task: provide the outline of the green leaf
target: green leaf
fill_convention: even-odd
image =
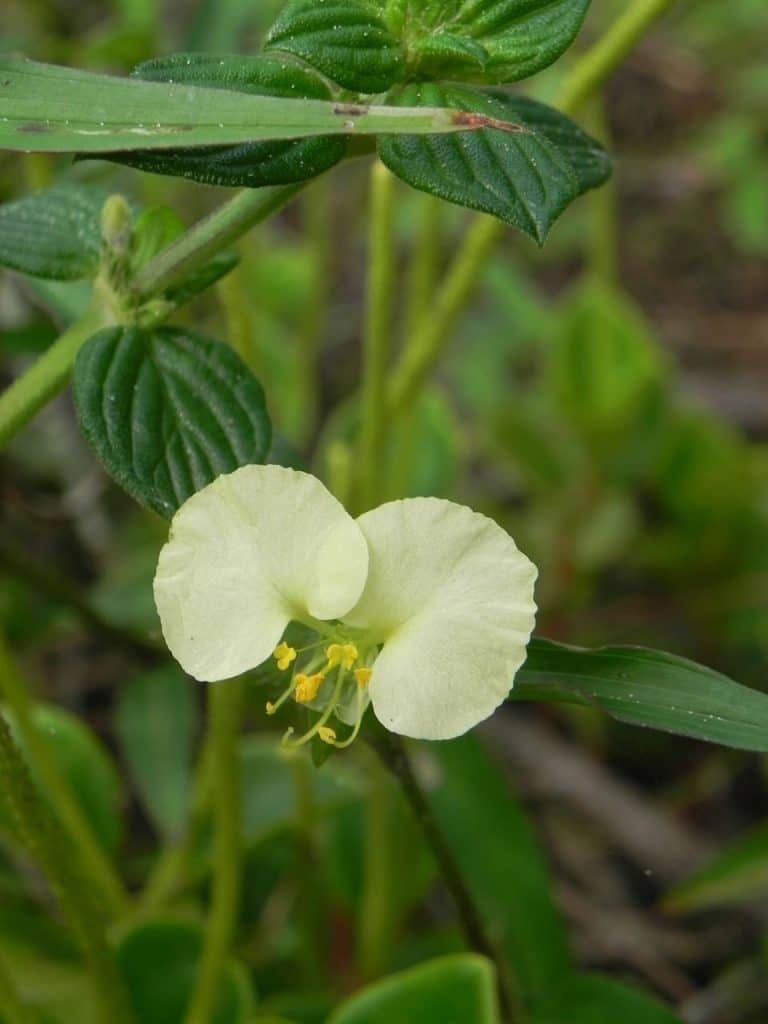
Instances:
[[[708,865],[674,888],[664,899],[664,909],[675,912],[688,912],[730,905],[745,905],[752,906],[768,892],[768,825],[762,825],[739,837],[724,850]]]
[[[105,748],[83,720],[62,708],[53,705],[38,703],[32,708],[33,724],[44,735],[60,774],[64,779],[75,801],[79,804],[97,842],[110,854],[118,848],[122,834],[122,820],[121,816],[122,788],[114,765]],[[26,746],[16,724],[16,718],[12,710],[6,708],[4,712],[22,750]]]
[[[530,1024],[600,1024],[618,1022],[622,1024],[682,1024],[681,1019],[657,1000],[641,992],[598,974],[574,974],[559,980],[543,1003],[532,1015]]]
[[[768,753],[768,695],[741,685],[715,671],[676,655],[639,647],[604,647],[591,650],[535,638],[529,643],[527,660],[516,676],[510,700],[550,700],[595,705],[621,721],[738,748]]]
[[[74,398],[83,432],[107,470],[134,498],[168,518],[186,498],[220,475],[245,464],[262,462],[269,451],[271,431],[261,386],[240,358],[226,345],[180,328],[163,328],[150,331],[117,327],[104,329],[89,340],[79,352],[74,369]]]
[[[349,999],[331,1015],[328,1024],[392,1024],[396,1021],[407,1024],[496,1024],[500,1022],[496,999],[493,967],[488,960],[473,954],[458,954],[440,958],[388,977],[364,989]]]
[[[345,88],[370,94],[383,92],[394,83],[404,62],[400,43],[390,32],[372,4],[357,0],[289,0],[270,30],[265,41],[265,48],[286,52],[302,59]]]
[[[463,0],[420,0],[421,17],[413,19],[415,26],[413,47],[421,59],[417,61],[418,71],[443,78],[489,82],[513,82],[530,76],[551,64],[570,46],[580,28],[589,5],[589,0]],[[458,47],[458,40],[467,40],[484,49],[486,56],[482,64],[469,51],[462,54]],[[444,34],[450,37],[452,48],[424,48],[421,41],[431,36],[438,38]]]
[[[291,183],[316,176],[341,161],[346,149],[346,140],[342,135],[266,142],[257,142],[195,150],[168,150],[131,153],[118,158],[119,162],[150,172],[181,176],[204,183],[228,186],[253,187]],[[201,54],[178,54],[139,65],[134,74],[143,80],[197,85],[212,88],[233,90],[253,94],[299,99],[330,99],[329,86],[313,72],[273,56],[242,57]]]
[[[547,993],[554,980],[570,970],[571,964],[564,927],[552,903],[549,873],[527,818],[512,794],[498,766],[475,737],[468,735],[460,739],[433,745],[429,751],[438,763],[440,784],[430,795],[430,800],[489,931],[502,945],[519,979],[525,996],[532,1003]]]
[[[466,120],[447,110],[407,110],[400,107],[365,106],[268,96],[227,89],[212,89],[183,83],[171,84],[101,75],[0,54],[0,149],[27,152],[115,153],[132,150],[174,149],[326,135],[359,135],[399,132],[418,134],[467,130]]]
[[[100,218],[102,206],[110,194],[106,189],[91,185],[60,184],[27,197],[0,206],[0,265],[37,277],[58,280],[71,281],[95,276],[99,261],[101,241]]]
[[[600,147],[567,119],[535,103],[519,103],[519,99],[474,89],[436,84],[410,85],[398,93],[398,101],[406,105],[439,103],[451,108],[481,114],[501,122],[518,124],[517,132],[494,127],[448,137],[400,135],[378,139],[379,156],[394,174],[414,187],[455,203],[495,215],[542,243],[555,220],[578,195],[602,179],[597,172],[598,157],[588,158],[587,153],[598,154]]]
[[[116,951],[118,965],[130,995],[137,1021],[143,1024],[182,1024],[199,968],[203,943],[203,933],[199,926],[179,918],[167,918],[143,922],[133,927],[122,936]],[[216,1003],[209,1024],[245,1024],[251,1010],[253,999],[247,978],[237,963],[229,960],[218,988]]]
[[[117,706],[116,729],[123,753],[143,806],[162,837],[171,842],[179,838],[185,826],[190,802],[193,749],[197,724],[197,708],[190,680],[175,666],[167,666],[136,677],[121,688]]]

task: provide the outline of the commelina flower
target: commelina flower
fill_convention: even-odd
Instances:
[[[510,536],[491,519],[448,500],[417,498],[389,502],[354,519],[314,476],[282,467],[249,465],[222,476],[189,498],[175,514],[168,540],[161,551],[154,583],[155,598],[168,648],[187,673],[204,682],[231,678],[274,657],[286,680],[284,694],[266,709],[269,714],[289,698],[321,712],[313,727],[299,739],[285,738],[289,745],[304,743],[315,735],[339,747],[353,740],[369,703],[380,722],[391,731],[414,738],[447,739],[460,735],[490,715],[507,697],[533,628],[535,567],[518,549]],[[307,626],[315,639],[297,650],[282,638],[292,622]],[[337,739],[335,718],[353,728],[345,739]]]

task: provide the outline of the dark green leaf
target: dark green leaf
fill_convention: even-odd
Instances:
[[[170,517],[184,500],[218,476],[249,463],[262,462],[269,450],[271,432],[261,387],[240,358],[224,344],[176,327],[149,331],[116,327],[100,331],[81,348],[75,365],[74,388],[77,409],[83,431],[108,472],[133,496],[165,517]]]
[[[121,806],[122,800],[121,784],[114,765],[103,745],[85,723],[75,715],[54,705],[36,704],[32,710],[34,726],[44,734],[52,756],[74,799],[79,805],[92,830],[94,837],[107,852],[114,852],[119,844],[122,832]],[[20,745],[24,750],[24,741],[16,725],[16,717],[9,708],[4,713]]]
[[[455,39],[465,38],[485,50],[487,55],[481,66],[473,53],[463,56],[455,46],[451,51],[438,49],[428,50],[418,67],[438,77],[459,80],[471,79],[486,82],[513,82],[530,76],[548,66],[570,46],[582,23],[590,0],[462,0],[442,0],[438,3],[426,1],[420,23],[414,33],[418,52],[423,52],[419,45],[424,36],[438,36],[442,27]]]
[[[239,263],[239,254],[233,250],[220,252],[200,268],[179,279],[176,283],[164,290],[163,297],[177,305],[182,305],[210,287],[219,280],[230,272]]]
[[[753,906],[755,901],[764,897],[768,889],[768,825],[762,825],[739,837],[717,856],[715,860],[673,889],[665,898],[664,905],[667,910],[681,912],[738,904]]]
[[[395,82],[403,62],[401,47],[373,6],[360,0],[291,0],[283,9],[267,35],[264,47],[289,53],[304,60],[343,87],[369,94],[383,92]]]
[[[227,186],[256,187],[290,183],[310,178],[330,168],[343,157],[346,149],[346,139],[339,135],[267,142],[247,142],[234,146],[221,146],[192,150],[157,150],[124,154],[117,161],[146,171],[181,176],[204,183]],[[326,83],[311,71],[271,56],[240,57],[203,54],[179,54],[166,58],[153,60],[139,66],[134,74],[142,80],[189,84],[261,95],[300,99],[330,99],[330,91]]]
[[[535,638],[529,644],[527,661],[517,674],[511,700],[554,700],[596,705],[619,720],[747,750],[768,752],[768,695],[741,685],[713,670],[678,656],[639,647],[606,647],[589,650]]]
[[[145,810],[161,835],[170,842],[178,839],[187,821],[191,786],[191,774],[197,718],[192,682],[176,666],[169,666],[135,677],[120,689],[117,707],[116,729],[124,757]]]
[[[327,1024],[393,1024],[397,1022],[419,1024],[499,1024],[500,1019],[496,1002],[494,972],[490,961],[473,954],[457,954],[437,959],[391,976],[368,987],[347,1000],[331,1017]]]
[[[492,214],[520,229],[541,244],[555,220],[583,189],[566,150],[556,147],[549,138],[530,127],[516,131],[488,128],[449,137],[401,135],[378,139],[379,156],[392,172],[412,186],[455,203]],[[506,122],[519,120],[519,110],[511,106],[506,98],[474,89],[436,84],[409,85],[398,94],[398,101],[409,106],[438,102],[451,108],[478,113]]]
[[[198,926],[180,919],[171,918],[144,922],[133,927],[122,936],[117,949],[118,964],[130,995],[137,1021],[143,1024],[182,1024],[188,1003],[194,987],[200,963],[203,941],[202,931]],[[230,961],[219,984],[215,1008],[210,1019],[212,1024],[245,1024],[251,1010],[252,996],[247,979],[235,961]]]
[[[488,929],[502,944],[519,979],[525,996],[532,1002],[546,994],[554,980],[570,970],[570,960],[564,927],[551,901],[551,884],[546,866],[528,820],[512,794],[498,766],[474,736],[467,736],[457,740],[433,745],[429,751],[439,764],[441,781],[430,797],[443,829]]]
[[[531,1016],[531,1024],[610,1024],[682,1024],[681,1019],[665,1006],[650,996],[603,976],[595,974],[574,974],[558,980],[549,995]]]
[[[110,192],[100,187],[89,185],[60,184],[30,196],[0,206],[0,265],[37,277],[59,280],[75,280],[94,276],[98,267],[101,246],[100,219],[101,210]]]

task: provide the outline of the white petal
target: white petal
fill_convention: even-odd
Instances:
[[[535,618],[533,591],[537,568],[517,548],[511,537],[490,519],[446,500],[418,498],[388,503],[359,517],[358,523],[368,542],[370,559],[368,581],[359,604],[343,618],[350,624],[370,629],[385,644],[375,663],[369,689],[376,717],[391,731],[416,738],[445,739],[460,735],[490,715],[507,696],[515,673],[522,663]]]
[[[232,677],[257,665],[269,657],[291,619],[339,618],[357,602],[365,582],[369,558],[361,530],[340,504],[314,476],[278,466],[246,466],[219,478],[186,501],[173,518],[169,540],[161,551],[154,586],[155,598],[168,648],[186,671],[199,680],[213,681]]]

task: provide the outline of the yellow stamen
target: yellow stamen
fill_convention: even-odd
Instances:
[[[362,667],[354,670],[354,675],[358,685],[361,689],[368,685],[373,673],[373,669],[369,667]]]
[[[276,660],[278,669],[281,671],[287,669],[297,656],[297,651],[285,642],[281,642],[272,653]]]
[[[272,701],[267,701],[265,707],[267,715],[273,715],[277,709],[276,705]]]
[[[347,643],[345,644],[330,644],[326,650],[326,654],[328,658],[328,667],[332,668],[340,665],[347,670],[351,669],[359,655],[358,649],[354,643]]]
[[[309,703],[315,698],[325,678],[324,673],[320,672],[312,675],[307,675],[303,673],[297,673],[296,678],[295,697],[296,701],[303,703]]]
[[[336,738],[336,733],[331,727],[321,726],[318,731],[319,736],[322,741],[330,745],[335,744]]]

